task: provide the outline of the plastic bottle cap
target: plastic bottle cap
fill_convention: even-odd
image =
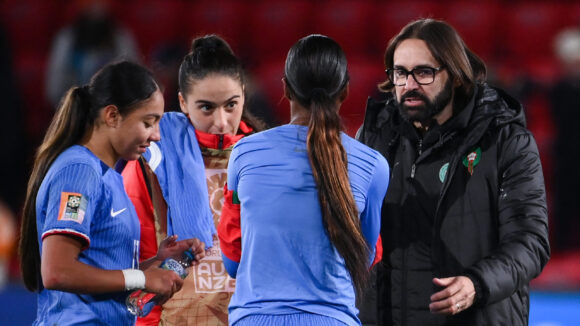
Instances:
[[[185,251],[184,250],[184,254],[189,260],[193,261],[195,260],[195,256],[192,251],[193,250],[189,249]]]

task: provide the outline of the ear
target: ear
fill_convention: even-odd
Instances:
[[[290,92],[287,85],[285,77],[283,78],[282,79],[283,89],[284,97],[285,97],[289,100],[291,100]]]
[[[181,111],[187,115],[188,113],[186,109],[186,103],[184,97],[181,92],[178,92],[178,98]]]
[[[340,95],[338,99],[339,101],[339,103],[343,103],[345,101],[349,94],[349,88],[350,84],[348,81],[347,83],[344,88],[344,89]]]
[[[122,118],[122,117],[118,109],[115,105],[107,105],[103,110],[103,115],[104,121],[106,125],[113,128],[117,127]]]

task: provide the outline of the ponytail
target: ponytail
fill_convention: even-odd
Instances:
[[[331,242],[343,258],[357,294],[361,295],[368,278],[368,264],[370,249],[362,233],[359,216],[349,181],[347,155],[341,141],[341,120],[338,112],[340,100],[346,89],[349,79],[345,53],[334,40],[322,35],[310,35],[298,41],[289,51],[285,66],[285,78],[287,89],[291,98],[310,110],[310,116],[307,140],[307,149],[313,175],[317,188],[324,226]]]
[[[67,148],[79,142],[87,130],[92,128],[92,122],[89,118],[88,108],[90,101],[87,86],[71,88],[64,97],[59,108],[50,125],[44,139],[35,156],[34,165],[27,189],[27,194],[25,199],[19,244],[19,256],[21,264],[21,271],[24,283],[27,289],[31,291],[36,291],[40,289],[41,282],[40,271],[40,257],[36,218],[36,197],[42,182],[49,168],[58,156]]]
[[[307,141],[307,148],[314,179],[316,183],[325,227],[330,240],[344,259],[346,267],[350,274],[357,294],[361,294],[368,277],[368,265],[369,249],[361,229],[357,209],[350,186],[347,167],[347,157],[346,152],[341,142],[341,121],[334,100],[330,98],[324,93],[315,91],[312,96],[311,113]]]

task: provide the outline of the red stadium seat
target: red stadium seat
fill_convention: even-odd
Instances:
[[[577,2],[568,2],[562,3],[563,7],[563,13],[564,13],[562,17],[565,27],[575,27],[580,28],[580,3],[576,1]]]
[[[365,55],[373,46],[373,42],[376,42],[375,34],[370,23],[373,19],[372,15],[374,2],[368,1],[357,1],[342,0],[338,1],[324,1],[315,7],[312,31],[326,35],[337,41],[348,54],[355,55]]]
[[[383,3],[379,5],[375,5],[376,10],[372,18],[377,22],[376,27],[376,33],[373,34],[374,45],[380,53],[384,53],[390,39],[397,35],[403,27],[413,20],[421,18],[430,18],[441,19],[441,6],[438,2],[426,1],[418,1],[414,0],[412,1]]]
[[[205,0],[192,2],[186,11],[185,16],[187,38],[190,42],[193,38],[209,34],[217,34],[224,38],[230,45],[236,54],[240,55],[241,49],[246,32],[245,26],[248,22],[247,9],[248,5],[240,1],[210,1]]]
[[[340,110],[340,114],[343,120],[345,128],[345,132],[354,137],[356,132],[363,122],[366,104],[368,97],[378,95],[377,84],[383,81],[386,77],[382,63],[381,58],[376,58],[358,57],[348,59],[348,66],[350,78],[349,89],[349,95],[343,104]]]
[[[46,53],[49,51],[53,36],[54,36],[60,16],[59,7],[59,3],[55,1],[33,0],[21,1],[23,0],[7,0],[0,3],[0,18],[6,30],[10,40],[13,53],[13,57],[29,53],[38,52]]]
[[[131,0],[125,4],[125,13],[123,15],[126,24],[136,36],[140,49],[147,59],[151,56],[153,52],[165,45],[175,43],[184,43],[184,36],[183,27],[185,8],[183,1],[179,0],[166,0],[162,1],[152,0]]]
[[[306,1],[287,1],[261,1],[251,5],[251,12],[248,21],[248,40],[246,52],[249,60],[255,62],[259,60],[266,60],[284,58],[288,52],[289,48],[299,39],[308,34],[312,6],[310,2]]]
[[[26,133],[35,141],[40,141],[43,137],[50,121],[55,108],[51,108],[43,95],[45,94],[44,85],[47,59],[45,53],[28,53],[30,54],[21,55],[14,57],[14,70],[16,82],[19,91],[19,95],[22,105],[22,112],[24,112]]]
[[[493,58],[496,47],[496,40],[502,20],[500,18],[500,8],[497,3],[484,1],[478,2],[455,1],[446,6],[445,20],[455,28],[469,48],[475,53],[486,61]]]
[[[548,56],[552,55],[552,48],[553,38],[562,27],[565,22],[562,18],[563,16],[562,7],[559,3],[545,2],[521,2],[509,6],[503,10],[503,14],[501,18],[503,33],[500,39],[504,42],[502,47],[505,54],[518,61]]]

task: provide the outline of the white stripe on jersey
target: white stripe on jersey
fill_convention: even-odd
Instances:
[[[60,234],[73,235],[81,238],[85,240],[86,241],[86,245],[83,249],[83,250],[89,247],[90,245],[90,239],[87,235],[76,230],[72,229],[64,228],[66,229],[51,229],[44,232],[41,237],[41,240],[44,240],[45,237],[52,235]]]
[[[156,143],[155,142],[151,142],[149,148],[151,156],[148,162],[152,171],[155,171],[161,162],[162,158],[162,153],[160,149]]]

